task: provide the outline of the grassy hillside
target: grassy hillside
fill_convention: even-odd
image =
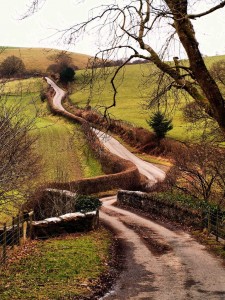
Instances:
[[[143,83],[150,72],[151,68],[155,67],[150,64],[146,64],[142,65],[130,65],[125,68],[125,73],[121,72],[117,79],[116,84],[118,87],[117,102],[116,107],[110,108],[111,117],[124,120],[139,126],[149,129],[146,121],[151,113],[149,110],[144,110],[143,105],[149,97],[149,92],[153,87],[147,84],[143,88]],[[172,131],[170,131],[168,135],[173,138],[180,140],[184,140],[191,137],[192,134],[197,135],[200,129],[194,129],[190,132],[190,124],[186,124],[183,120],[182,111],[183,106],[187,104],[185,100],[181,95],[180,104],[177,110],[171,110],[174,106],[174,101],[171,94],[170,102],[170,106],[166,108],[170,111],[170,115],[173,119],[173,123],[174,127]],[[95,83],[93,92],[92,93],[92,97],[91,106],[98,108],[102,106],[112,104],[113,90],[109,78],[107,81],[99,79]],[[88,88],[85,90],[80,90],[80,82],[82,79],[83,72],[80,70],[77,74],[77,81],[74,87],[74,91],[70,97],[73,103],[80,105],[85,105],[90,94],[90,90]],[[225,56],[217,56],[215,57],[206,57],[206,63],[210,66],[214,62],[225,58]]]
[[[13,55],[20,57],[23,61],[27,69],[29,70],[36,69],[34,70],[46,71],[47,67],[51,64],[54,63],[48,58],[51,56],[61,52],[60,50],[51,49],[43,48],[28,48],[0,47],[0,63],[7,57]],[[73,62],[73,64],[77,66],[81,69],[85,68],[86,65],[90,56],[78,53],[68,52],[72,58]]]
[[[79,125],[70,123],[69,121],[51,114],[48,109],[47,103],[40,100],[40,91],[46,83],[41,79],[26,79],[28,80],[15,81],[7,83],[4,87],[3,95],[8,98],[8,103],[11,104],[20,102],[22,108],[23,114],[29,118],[35,118],[36,122],[36,129],[31,133],[38,136],[36,147],[38,152],[43,158],[43,168],[39,179],[40,183],[52,181],[70,181],[79,179],[85,177],[95,176],[101,174],[101,169],[100,165],[89,152],[85,142],[85,138],[81,130]]]

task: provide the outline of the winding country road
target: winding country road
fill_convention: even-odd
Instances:
[[[93,130],[96,134],[99,139],[109,151],[124,159],[129,160],[135,164],[142,175],[146,176],[149,182],[149,185],[153,185],[155,183],[159,181],[163,181],[165,177],[165,172],[158,168],[152,164],[141,159],[137,157],[129,151],[121,144],[115,139],[107,134],[103,132],[93,128]],[[53,107],[59,111],[66,111],[62,105],[61,101],[65,95],[65,92],[55,84],[52,80],[47,77],[45,77],[48,84],[55,90],[55,94],[53,98]],[[67,112],[67,113],[72,115],[71,113]]]
[[[155,183],[159,181],[163,181],[165,177],[165,172],[158,168],[152,164],[141,159],[134,155],[115,139],[109,135],[103,132],[96,129],[92,129],[96,134],[100,140],[109,151],[124,159],[128,160],[134,163],[137,167],[140,173],[148,178],[149,182],[149,185],[153,185]]]
[[[191,299],[200,300],[204,299],[208,300],[225,300],[225,269],[222,265],[221,261],[210,254],[206,251],[205,247],[196,242],[188,233],[180,230],[170,230],[163,226],[128,211],[119,208],[113,205],[116,200],[116,196],[103,198],[103,206],[100,213],[100,217],[102,221],[113,229],[117,238],[124,245],[122,254],[125,256],[124,264],[124,268],[120,276],[112,290],[101,299],[108,300],[112,299],[125,300],[131,299],[136,300],[142,299],[167,300],[185,300]],[[130,154],[123,150],[117,150],[120,148],[117,142],[109,143],[109,138],[101,133],[96,132],[101,140],[110,151],[120,156],[121,152],[125,152],[126,159],[130,159]],[[50,79],[46,79],[49,84],[54,88],[56,93],[53,100],[55,107],[59,110],[64,110],[61,102],[64,92],[53,83]],[[145,174],[149,179],[151,183],[164,179],[165,174],[158,169],[154,169],[149,174]],[[144,171],[151,169],[151,165],[144,165]],[[140,161],[135,159],[135,163],[139,168]]]

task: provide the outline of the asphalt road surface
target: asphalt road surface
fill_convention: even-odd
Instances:
[[[141,159],[136,156],[128,150],[121,144],[115,139],[109,135],[103,132],[96,129],[92,129],[97,135],[100,140],[109,151],[115,154],[120,157],[130,161],[134,163],[137,167],[140,173],[144,175],[148,178],[149,182],[149,185],[152,185],[159,181],[163,181],[165,177],[165,172],[160,169],[152,164]]]
[[[210,300],[225,299],[225,270],[220,260],[214,257],[206,251],[205,247],[196,242],[189,234],[180,230],[173,231],[135,214],[111,205],[116,201],[115,197],[102,198],[103,206],[100,213],[101,220],[116,231],[116,237],[125,244],[125,262],[124,269],[112,290],[106,295],[102,299],[108,300],[113,299],[125,300],[130,299],[136,300],[140,299],[169,300],[186,300],[190,299],[201,300]]]

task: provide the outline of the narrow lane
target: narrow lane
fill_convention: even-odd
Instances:
[[[225,299],[225,270],[220,261],[207,252],[205,248],[197,242],[188,234],[182,231],[175,232],[142,217],[112,205],[116,201],[116,197],[102,198],[103,206],[100,217],[105,222],[117,230],[117,238],[125,241],[127,248],[127,259],[125,263],[125,269],[122,273],[117,283],[110,293],[102,299],[133,299],[178,300],[195,299],[200,300],[205,299],[210,300]],[[164,246],[165,251],[161,251],[157,254],[151,248],[146,246],[148,231],[151,237],[148,242],[153,245]],[[142,235],[135,229],[142,228]]]
[[[100,140],[109,151],[115,154],[120,157],[130,161],[134,163],[138,168],[139,172],[148,178],[149,182],[149,185],[153,185],[157,182],[162,181],[165,179],[165,172],[158,168],[152,164],[141,159],[136,156],[128,150],[121,144],[115,139],[109,135],[103,132],[96,129],[92,129],[96,134]]]

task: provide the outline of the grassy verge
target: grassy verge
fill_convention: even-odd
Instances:
[[[109,249],[111,242],[111,235],[104,229],[103,229],[79,236],[73,235],[69,235],[63,238],[57,238],[37,243],[36,247],[31,251],[33,252],[19,260],[8,265],[6,269],[0,271],[1,280],[0,283],[0,300],[17,299],[40,299],[44,300],[57,299],[74,299],[75,296],[84,295],[89,295],[96,284],[99,283],[99,276],[108,270],[107,263],[109,256]]]
[[[197,231],[191,231],[192,235],[202,244],[205,245],[208,250],[215,255],[221,258],[225,263],[225,241],[216,241],[215,237],[213,236],[209,236],[208,237],[207,232]]]
[[[61,117],[53,116],[49,111],[47,103],[40,100],[40,93],[45,86],[46,83],[41,79],[32,78],[25,80],[20,80],[6,83],[4,87],[4,93],[8,99],[7,103],[10,105],[17,103],[21,104],[22,109],[21,113],[26,117],[35,119],[36,127],[31,133],[38,136],[36,147],[36,149],[43,159],[43,165],[42,174],[39,179],[39,183],[54,181],[58,181],[63,182],[76,180],[85,177],[90,177],[102,174],[101,167],[87,147],[85,137],[81,130],[79,125],[70,122]]]
[[[123,139],[118,136],[114,135],[113,135],[115,139],[116,139],[123,145],[132,153],[143,160],[147,161],[148,162],[156,165],[160,168],[165,169],[167,169],[172,166],[172,162],[168,159],[162,157],[150,155],[143,153],[141,153],[136,149],[130,145],[125,142],[124,141]]]

